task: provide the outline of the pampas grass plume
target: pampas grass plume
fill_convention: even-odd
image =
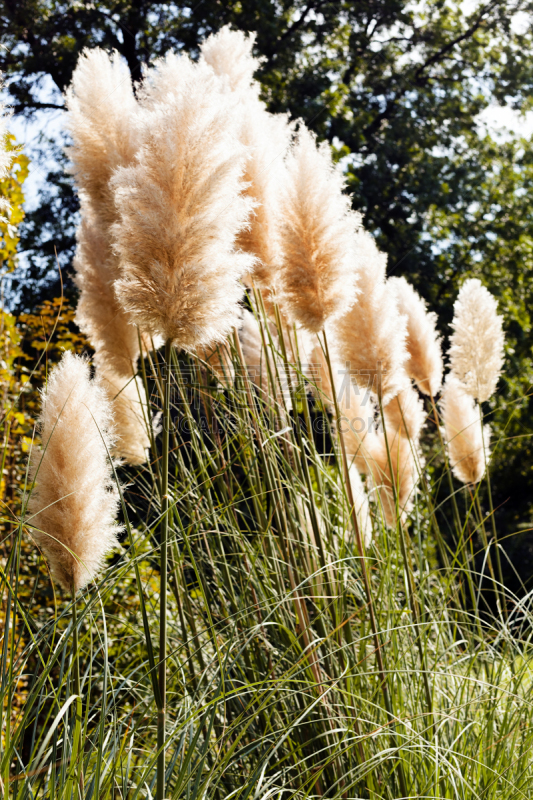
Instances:
[[[117,301],[113,284],[119,276],[119,264],[111,246],[111,227],[117,216],[110,180],[114,170],[132,162],[138,146],[137,104],[134,98],[129,70],[116,51],[110,56],[103,50],[96,48],[82,51],[66,94],[67,120],[73,143],[67,150],[81,201],[81,223],[77,232],[77,246],[74,264],[76,275],[75,280],[80,292],[75,321],[88,338],[106,369],[127,379],[134,373],[139,352],[138,332]]]
[[[138,145],[137,127],[135,120],[137,109],[129,71],[118,52],[108,55],[102,48],[84,49],[80,56],[69,87],[66,93],[66,102],[68,110],[67,125],[74,143],[67,150],[76,184],[82,195],[82,201],[89,201],[93,212],[104,226],[108,227],[116,220],[116,211],[110,181],[113,172],[118,166],[131,163]]]
[[[425,421],[424,405],[404,374],[404,385],[397,395],[383,408],[385,431],[382,429],[368,441],[369,463],[372,482],[379,497],[384,520],[392,528],[397,522],[397,499],[400,520],[404,520],[413,504],[418,472],[421,465],[419,450],[420,435]]]
[[[142,330],[172,340],[177,347],[189,350],[223,341],[238,321],[242,289],[239,278],[252,267],[253,258],[235,250],[235,237],[247,223],[251,203],[242,196],[242,178],[247,151],[237,140],[235,107],[221,91],[220,82],[207,65],[194,64],[185,56],[164,62],[161,68],[176,72],[176,93],[168,93],[143,116],[142,144],[135,165],[118,170],[112,182],[121,220],[114,226],[115,249],[120,258],[122,277],[116,284],[117,296],[125,309]],[[152,80],[152,90],[157,93],[157,79]]]
[[[66,351],[61,362],[51,372],[47,387],[42,396],[42,408],[39,420],[40,446],[33,449],[30,460],[30,477],[35,486],[28,503],[33,537],[48,559],[53,577],[66,590],[81,589],[96,576],[103,564],[104,556],[113,548],[121,528],[115,522],[118,504],[118,493],[112,490],[112,473],[106,449],[114,446],[111,407],[104,390],[98,382],[90,379],[89,364],[82,358]]]
[[[114,258],[110,250],[108,241],[97,220],[87,208],[77,231],[77,247],[74,263],[76,273],[75,282],[80,291],[76,313],[76,322],[88,338],[96,352],[96,366],[128,379],[134,374],[139,352],[139,342],[137,328],[131,324],[127,314],[121,307],[116,298],[114,288]]]
[[[106,391],[111,403],[116,433],[116,437],[112,451],[114,456],[133,466],[139,466],[147,461],[147,451],[150,446],[150,441],[147,430],[147,422],[143,413],[143,404],[147,413],[149,413],[145,390],[141,380],[137,376],[125,383],[123,378],[109,371],[99,371],[98,376],[102,385]]]
[[[408,357],[406,348],[407,320],[399,311],[392,286],[385,279],[386,256],[379,251],[373,239],[367,232],[360,230],[357,235],[355,245],[359,293],[357,300],[345,314],[332,326],[338,354],[341,361],[348,364],[354,380],[362,386],[368,385],[376,397],[386,405],[402,387],[405,381],[404,365]]]
[[[424,301],[407,281],[402,277],[393,277],[388,280],[393,288],[399,312],[407,317],[407,338],[406,342],[408,357],[405,363],[405,369],[410,378],[414,380],[420,391],[432,397],[436,396],[442,386],[443,368],[443,361],[440,337],[437,332],[437,314],[428,311]]]
[[[254,203],[249,226],[241,231],[237,240],[240,248],[256,257],[253,279],[254,284],[261,289],[266,303],[277,294],[279,273],[282,262],[282,251],[280,233],[282,210],[280,206],[280,196],[286,180],[284,157],[290,145],[293,127],[285,114],[270,114],[259,97],[260,84],[252,77],[262,61],[251,54],[256,34],[246,36],[240,31],[233,31],[226,26],[210,37],[201,45],[201,60],[210,65],[215,72],[235,95],[239,102],[240,140],[249,150],[244,177],[245,187],[244,192]],[[246,282],[251,286],[251,278],[247,275]]]
[[[317,333],[323,329],[327,321],[337,319],[353,305],[356,294],[356,278],[353,242],[360,224],[360,216],[352,211],[348,197],[343,193],[344,179],[340,170],[333,164],[329,145],[325,142],[318,146],[315,135],[302,126],[296,143],[287,159],[288,181],[282,200],[282,230],[283,264],[280,279],[283,306],[291,317],[311,332]]]
[[[253,56],[252,51],[256,38],[256,33],[245,34],[243,31],[233,30],[227,24],[216,33],[211,35],[200,46],[201,60],[210,65],[217,75],[226,77],[230,90],[244,95],[250,93],[257,97],[260,90],[260,84],[254,80],[254,73],[259,69],[262,59]]]
[[[502,317],[497,314],[497,301],[478,279],[468,279],[462,286],[454,306],[453,330],[449,354],[453,373],[462,383],[466,392],[481,403],[488,400],[494,392],[500,375],[504,357],[504,336],[502,326]]]
[[[463,384],[451,373],[446,378],[441,403],[441,407],[450,465],[455,476],[464,484],[476,484],[482,479],[489,454],[490,431],[487,425],[482,430],[479,407],[467,392]]]

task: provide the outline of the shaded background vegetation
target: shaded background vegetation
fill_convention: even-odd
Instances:
[[[76,1],[36,0],[1,0],[0,7],[1,44],[0,61],[13,113],[38,122],[63,108],[61,93],[69,83],[79,52],[85,47],[115,48],[124,56],[135,79],[141,79],[143,66],[170,49],[197,54],[199,41],[226,23],[257,34],[256,53],[264,58],[259,75],[270,111],[288,111],[331,142],[346,171],[353,203],[389,258],[389,274],[406,275],[439,315],[442,329],[446,333],[456,292],[466,276],[478,276],[498,298],[507,333],[507,365],[497,398],[484,410],[490,415],[495,453],[493,483],[500,534],[524,579],[531,575],[533,564],[533,471],[531,386],[533,333],[531,328],[533,249],[533,148],[530,140],[511,135],[505,139],[490,136],[478,119],[482,110],[499,103],[525,113],[533,106],[533,3],[503,0],[482,3],[434,0],[414,4],[403,0],[359,0],[355,2],[244,0],[203,0],[195,4],[121,0]],[[62,157],[63,136],[41,138],[30,154],[46,178],[20,229],[20,263],[6,291],[12,314],[31,313],[60,294],[56,257],[61,266],[68,299],[74,295],[69,273],[74,247],[77,201]]]

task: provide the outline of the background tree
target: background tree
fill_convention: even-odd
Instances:
[[[532,372],[531,292],[533,203],[530,190],[533,152],[530,142],[516,138],[504,143],[485,134],[478,115],[491,104],[506,104],[524,113],[531,108],[533,90],[532,3],[521,0],[495,0],[470,4],[429,0],[416,4],[401,0],[361,0],[357,2],[314,0],[258,0],[167,4],[150,0],[81,0],[1,0],[0,5],[0,69],[4,72],[14,112],[28,117],[64,108],[61,93],[67,87],[81,49],[98,45],[119,50],[127,62],[135,81],[141,79],[143,66],[170,49],[197,54],[199,41],[225,24],[257,33],[256,52],[264,58],[259,72],[264,98],[272,111],[289,111],[333,144],[336,156],[346,166],[354,207],[364,212],[365,222],[389,257],[389,274],[406,275],[437,312],[446,328],[459,285],[466,276],[478,276],[498,298],[506,320],[509,363],[504,388],[492,409],[493,440],[502,440],[496,447],[494,482],[498,515],[506,536],[532,527],[533,456],[529,391]],[[59,293],[54,247],[67,276],[73,249],[77,202],[60,156],[62,141],[42,142],[41,163],[56,159],[37,208],[28,214],[20,233],[25,266],[13,285],[12,297],[20,310]],[[520,545],[522,564],[529,558],[528,534]]]

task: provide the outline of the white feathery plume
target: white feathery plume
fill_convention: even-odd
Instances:
[[[490,430],[488,425],[482,426],[479,406],[475,402],[462,384],[453,373],[447,375],[441,400],[441,406],[446,440],[450,465],[455,476],[464,484],[476,484],[481,480],[485,472],[486,462],[489,458]]]
[[[341,170],[333,164],[330,146],[325,141],[317,147],[316,136],[302,126],[299,131],[298,138],[287,159],[287,181],[281,204],[283,265],[280,275],[280,287],[283,306],[290,316],[311,332],[317,333],[323,329],[327,321],[336,319],[349,310],[356,298],[356,281],[354,241],[361,224],[361,216],[351,210],[349,198],[343,193],[345,181]]]
[[[260,84],[254,80],[254,73],[259,69],[262,59],[253,56],[252,51],[256,38],[256,33],[245,34],[243,31],[233,30],[227,24],[216,33],[209,36],[200,46],[201,59],[211,66],[215,73],[220,76],[226,76],[230,90],[243,95],[249,93],[256,97],[259,97]]]
[[[53,577],[67,590],[82,588],[97,575],[103,564],[104,557],[114,546],[121,528],[115,523],[118,506],[118,493],[113,488],[111,467],[106,449],[114,446],[111,407],[104,389],[97,380],[91,380],[89,366],[86,360],[67,351],[59,364],[51,371],[46,389],[43,393],[39,427],[42,445],[33,449],[30,459],[30,476],[35,485],[28,504],[29,513],[34,516],[26,520],[32,527],[32,535],[49,560]]]
[[[426,415],[422,401],[410,382],[406,379],[404,386],[399,392],[383,409],[389,444],[393,444],[399,435],[410,440],[417,447],[421,433],[426,421]]]
[[[147,430],[147,419],[149,419],[149,411],[144,387],[140,378],[136,377],[125,383],[123,378],[111,372],[103,370],[97,373],[101,383],[106,391],[112,407],[116,433],[116,437],[112,452],[114,456],[131,465],[141,465],[147,461],[147,451],[150,446],[150,440]]]
[[[110,250],[109,242],[101,226],[89,210],[86,209],[77,232],[77,247],[74,263],[76,274],[75,282],[80,291],[76,314],[76,320],[80,328],[87,336],[96,353],[96,362],[98,370],[111,371],[127,380],[134,374],[139,353],[139,343],[137,327],[131,325],[127,315],[117,301],[114,290],[115,259]]]
[[[242,196],[242,177],[247,153],[237,138],[237,117],[235,107],[221,91],[220,81],[207,66],[196,65],[183,56],[175,61],[179,83],[175,91],[142,116],[142,142],[134,166],[118,169],[112,181],[120,220],[114,227],[115,249],[120,258],[122,278],[115,284],[119,301],[143,331],[172,340],[177,347],[189,350],[223,341],[238,321],[242,286],[238,279],[252,268],[253,258],[234,249],[238,232],[247,224],[251,203]]]
[[[462,383],[466,392],[481,403],[488,400],[495,390],[504,360],[504,336],[502,326],[503,318],[497,314],[497,301],[478,279],[468,279],[462,286],[454,306],[454,317],[452,323],[453,332],[451,338],[450,357],[452,372]]]
[[[137,106],[133,92],[129,70],[118,52],[114,51],[110,56],[102,48],[85,49],[80,56],[65,97],[68,110],[67,125],[73,140],[73,145],[66,150],[72,164],[71,170],[83,202],[90,202],[92,214],[96,216],[106,235],[117,216],[110,184],[111,176],[116,168],[131,163],[138,146],[138,135],[135,121]]]
[[[443,362],[441,344],[441,338],[437,331],[437,315],[432,312],[428,312],[426,304],[410,284],[402,277],[391,277],[388,281],[393,288],[399,312],[407,318],[407,345],[408,358],[405,363],[405,369],[410,378],[415,381],[420,391],[434,398],[441,389],[443,374]]]
[[[391,286],[385,279],[386,256],[379,251],[373,239],[367,232],[360,230],[357,235],[355,245],[359,294],[356,301],[347,312],[335,323],[334,332],[338,358],[349,365],[353,379],[363,386],[368,385],[376,397],[386,405],[402,387],[405,380],[404,365],[408,357],[406,348],[407,320],[398,310],[395,296]]]
[[[111,247],[111,226],[118,218],[109,181],[115,169],[132,162],[139,143],[137,118],[138,108],[133,93],[129,71],[117,51],[110,56],[100,48],[83,51],[73,74],[71,85],[66,92],[67,120],[73,143],[67,150],[72,165],[71,169],[80,195],[82,220],[77,232],[77,248],[74,263],[76,274],[75,280],[80,292],[75,321],[89,339],[97,354],[100,366],[127,379],[135,372],[139,351],[138,332],[116,299],[114,283],[119,276],[119,262]],[[143,338],[144,349],[150,349],[150,341]]]
[[[238,244],[243,250],[257,257],[253,275],[253,283],[262,289],[266,308],[276,298],[279,272],[282,264],[282,246],[279,232],[282,216],[279,199],[286,180],[285,155],[290,145],[293,127],[286,114],[270,114],[259,97],[260,84],[252,78],[262,61],[251,54],[256,34],[246,36],[240,31],[233,31],[226,25],[216,34],[210,36],[201,46],[201,60],[212,67],[215,72],[238,98],[240,105],[240,139],[250,152],[244,176],[245,193],[254,203],[249,226],[239,234]],[[251,285],[252,276],[245,276],[246,284]]]

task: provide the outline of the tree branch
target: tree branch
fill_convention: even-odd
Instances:
[[[285,31],[276,41],[276,48],[272,55],[268,57],[266,64],[267,67],[271,65],[272,61],[278,56],[277,48],[282,42],[289,37],[303,25],[307,16],[311,10],[317,10],[329,0],[319,0],[319,2],[314,2],[311,0],[307,5],[298,19],[291,25]]]
[[[65,105],[61,105],[31,100],[30,101],[20,102],[10,106],[14,114],[22,114],[29,109],[36,110],[52,109],[54,110],[65,111],[67,110]]]
[[[374,118],[374,120],[363,131],[364,135],[368,137],[378,130],[382,122],[390,116],[398,104],[400,100],[410,88],[420,87],[427,78],[423,78],[424,71],[444,58],[459,43],[471,37],[480,28],[486,17],[494,8],[501,4],[501,0],[494,0],[486,6],[466,31],[449,42],[428,58],[423,64],[418,67],[411,78],[407,78],[404,86],[387,104],[384,110]]]

